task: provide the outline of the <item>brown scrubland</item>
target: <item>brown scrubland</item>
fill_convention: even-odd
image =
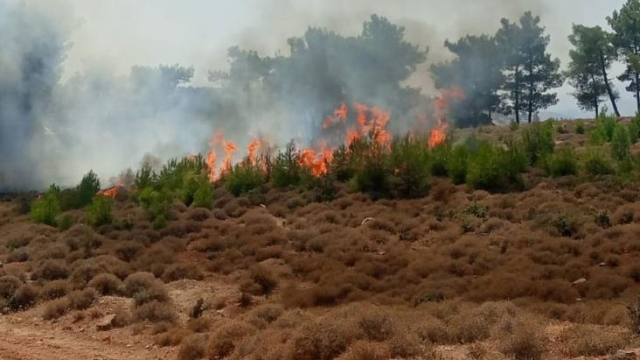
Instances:
[[[75,325],[93,333],[101,320],[109,322],[100,332],[115,342],[145,339],[151,347],[171,349],[170,356],[181,360],[206,359],[374,360],[381,359],[546,359],[601,357],[639,348],[640,297],[640,189],[634,181],[612,176],[585,177],[581,175],[550,177],[533,168],[524,173],[524,189],[508,192],[476,190],[445,177],[433,177],[427,196],[410,199],[376,198],[340,183],[332,200],[318,201],[312,190],[280,189],[265,183],[258,194],[235,196],[222,186],[213,190],[211,208],[187,206],[176,198],[169,207],[166,226],[155,226],[133,196],[122,194],[113,203],[111,223],[91,227],[84,209],[67,211],[73,223],[66,229],[32,222],[22,207],[27,195],[6,196],[0,204],[0,294],[1,322],[18,318],[27,323],[63,323],[69,332]],[[574,123],[559,123],[556,145],[582,147],[589,137],[574,130]],[[495,139],[514,130],[507,128],[476,129],[478,138]]]

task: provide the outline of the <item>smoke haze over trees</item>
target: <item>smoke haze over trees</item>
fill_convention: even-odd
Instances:
[[[209,137],[219,128],[232,140],[242,142],[251,137],[266,136],[279,148],[292,138],[301,143],[311,143],[322,131],[322,119],[342,102],[359,102],[389,110],[394,118],[390,125],[395,134],[401,134],[411,127],[418,113],[432,114],[430,99],[437,94],[433,88],[461,87],[467,95],[451,112],[451,121],[463,126],[487,124],[495,113],[526,113],[528,121],[539,111],[556,102],[559,63],[549,52],[549,37],[534,14],[548,11],[546,2],[488,1],[482,6],[507,11],[502,30],[499,21],[483,21],[489,28],[468,24],[459,28],[456,37],[445,42],[446,36],[427,35],[428,21],[396,21],[384,16],[399,11],[385,2],[356,2],[343,8],[347,22],[337,14],[320,27],[307,23],[308,29],[261,39],[259,32],[250,38],[243,36],[227,52],[228,66],[213,62],[207,68],[195,67],[190,63],[170,64],[160,59],[153,64],[131,64],[127,72],[113,71],[108,60],[98,61],[88,58],[84,66],[78,67],[77,51],[87,47],[85,40],[73,37],[84,25],[73,14],[73,5],[86,10],[86,3],[62,2],[56,8],[32,1],[0,0],[0,153],[4,156],[0,166],[0,190],[41,189],[48,183],[73,184],[92,167],[105,180],[127,166],[135,167],[147,152],[162,159],[205,151]],[[628,64],[626,76],[620,76],[635,88],[637,73],[633,60],[637,52],[634,37],[629,34],[628,14],[635,14],[632,0],[631,5],[609,19],[615,32],[612,42]],[[261,46],[271,41],[283,42],[288,39],[287,46],[277,51],[267,51]],[[491,36],[495,31],[520,42],[506,45],[503,38]],[[308,11],[323,14],[326,10],[313,3]],[[198,74],[210,70],[208,83],[198,79]],[[113,49],[120,58],[131,54]],[[433,51],[444,43],[447,51]],[[468,13],[460,13],[458,19],[470,18]],[[535,12],[520,18],[529,8]],[[91,33],[99,40],[105,34]],[[511,57],[497,56],[514,51]]]

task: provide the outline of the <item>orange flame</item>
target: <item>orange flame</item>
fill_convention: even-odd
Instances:
[[[339,121],[344,121],[347,119],[348,115],[348,108],[346,104],[347,103],[342,102],[340,107],[335,109],[334,112],[333,116],[328,116],[325,120],[323,127],[325,129],[331,126]]]
[[[445,89],[440,90],[440,96],[434,100],[435,116],[437,122],[435,127],[431,130],[429,140],[429,146],[433,148],[445,142],[446,140],[446,132],[449,125],[446,118],[449,110],[451,101],[459,101],[465,99],[465,94],[463,90],[457,87]]]
[[[257,151],[260,145],[260,144],[259,140],[253,140],[248,144],[247,149],[247,155],[249,162],[253,165],[255,165],[257,161],[257,156],[256,158]]]
[[[112,187],[102,190],[97,193],[97,195],[108,197],[114,199],[116,198],[119,193],[121,186],[117,185]]]

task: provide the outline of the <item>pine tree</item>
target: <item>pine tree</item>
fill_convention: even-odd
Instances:
[[[528,122],[532,121],[533,115],[540,110],[558,103],[557,94],[548,92],[562,85],[563,80],[559,70],[560,64],[558,59],[553,59],[547,50],[550,39],[549,35],[544,35],[545,28],[540,26],[540,17],[534,17],[530,12],[526,12],[520,19],[519,24],[509,22],[507,19],[501,19],[502,25],[496,35],[497,42],[505,56],[506,72],[507,79],[503,89],[507,91],[507,98],[511,104],[510,108],[515,112],[516,122],[520,123],[520,115],[522,111],[528,113]]]

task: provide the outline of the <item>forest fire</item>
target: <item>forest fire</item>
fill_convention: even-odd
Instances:
[[[331,114],[325,118],[322,124],[324,139],[319,141],[315,145],[301,149],[298,162],[302,166],[308,168],[312,175],[318,177],[326,174],[333,159],[333,153],[341,145],[348,149],[355,143],[361,139],[366,138],[374,142],[387,151],[391,150],[392,136],[387,127],[391,117],[391,113],[376,106],[371,107],[365,104],[356,102],[350,107],[343,101]],[[206,157],[206,162],[209,168],[209,181],[214,182],[231,169],[233,160],[238,148],[234,142],[225,140],[222,131],[218,131],[209,143],[210,150]],[[434,116],[437,124],[430,131],[428,142],[430,147],[434,147],[446,141],[446,134],[448,127],[447,117],[451,101],[457,101],[464,98],[464,92],[458,88],[449,88],[441,91],[440,96],[434,100]],[[251,140],[246,147],[246,161],[252,165],[257,165],[261,156],[270,152],[265,138]],[[418,125],[426,123],[426,114],[418,117]],[[217,164],[219,152],[223,152],[224,156],[221,163]]]
[[[121,185],[115,185],[115,186],[102,190],[97,193],[97,195],[99,195],[107,197],[114,199],[118,196],[119,192],[122,187]]]
[[[449,126],[447,119],[447,115],[452,101],[459,101],[465,99],[465,94],[462,89],[455,87],[453,88],[445,89],[441,90],[440,96],[434,100],[434,107],[436,123],[435,127],[430,131],[429,142],[429,146],[432,148],[438,146],[446,141],[446,133]]]

